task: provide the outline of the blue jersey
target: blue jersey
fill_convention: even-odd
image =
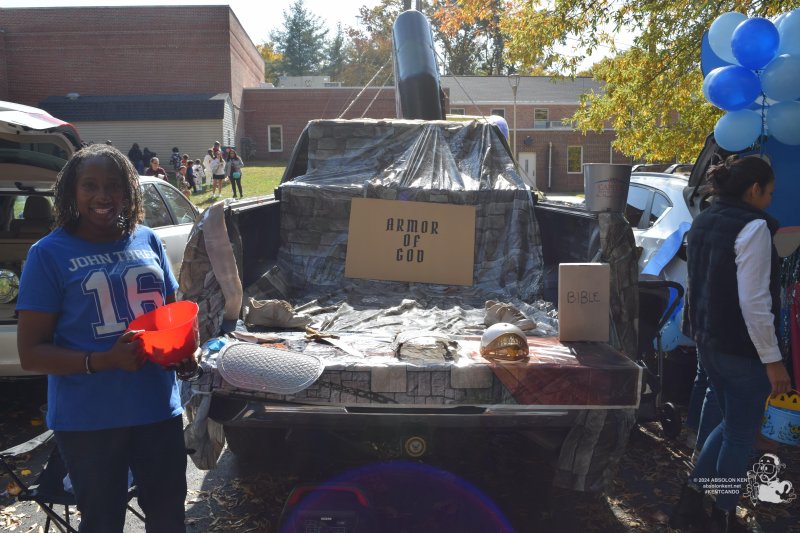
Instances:
[[[131,236],[109,243],[95,243],[82,240],[59,227],[31,247],[22,274],[17,309],[58,313],[53,342],[57,345],[77,350],[99,352],[109,350],[133,319],[164,304],[167,296],[175,292],[177,283],[160,240],[150,228],[139,225]],[[52,375],[48,377],[48,402],[47,425],[54,430],[92,430],[155,423],[182,413],[175,373],[148,361],[140,370],[133,372],[117,369],[92,374]]]

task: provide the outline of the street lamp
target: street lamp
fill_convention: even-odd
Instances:
[[[513,95],[513,118],[512,141],[512,155],[515,161],[517,160],[516,153],[517,148],[516,139],[516,134],[517,130],[516,123],[517,97],[517,91],[520,81],[520,74],[509,74],[508,79]]]

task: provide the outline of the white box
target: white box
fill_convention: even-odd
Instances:
[[[561,263],[559,267],[558,296],[559,322],[559,340],[564,341],[590,341],[609,342],[610,286],[610,265],[606,263]]]

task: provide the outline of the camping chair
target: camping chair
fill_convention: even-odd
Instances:
[[[70,533],[78,533],[77,524],[74,528],[70,523],[70,512],[69,507],[76,505],[75,497],[72,493],[65,491],[63,481],[66,474],[66,469],[55,442],[52,430],[48,430],[40,435],[19,445],[0,452],[0,465],[10,476],[15,483],[21,488],[21,492],[17,495],[17,500],[21,502],[30,501],[36,502],[47,516],[44,529],[44,533],[49,533],[51,521],[59,531]],[[51,447],[48,459],[42,471],[33,484],[26,486],[17,474],[9,460],[13,460],[31,453],[43,446]],[[129,487],[128,496],[128,502],[136,495],[136,485]],[[128,509],[136,516],[144,522],[144,517],[128,503]],[[53,508],[57,505],[64,505],[64,513],[63,517]]]

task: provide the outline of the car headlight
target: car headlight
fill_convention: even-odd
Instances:
[[[0,304],[6,304],[15,300],[19,292],[19,279],[16,273],[10,270],[4,269],[0,269]]]

